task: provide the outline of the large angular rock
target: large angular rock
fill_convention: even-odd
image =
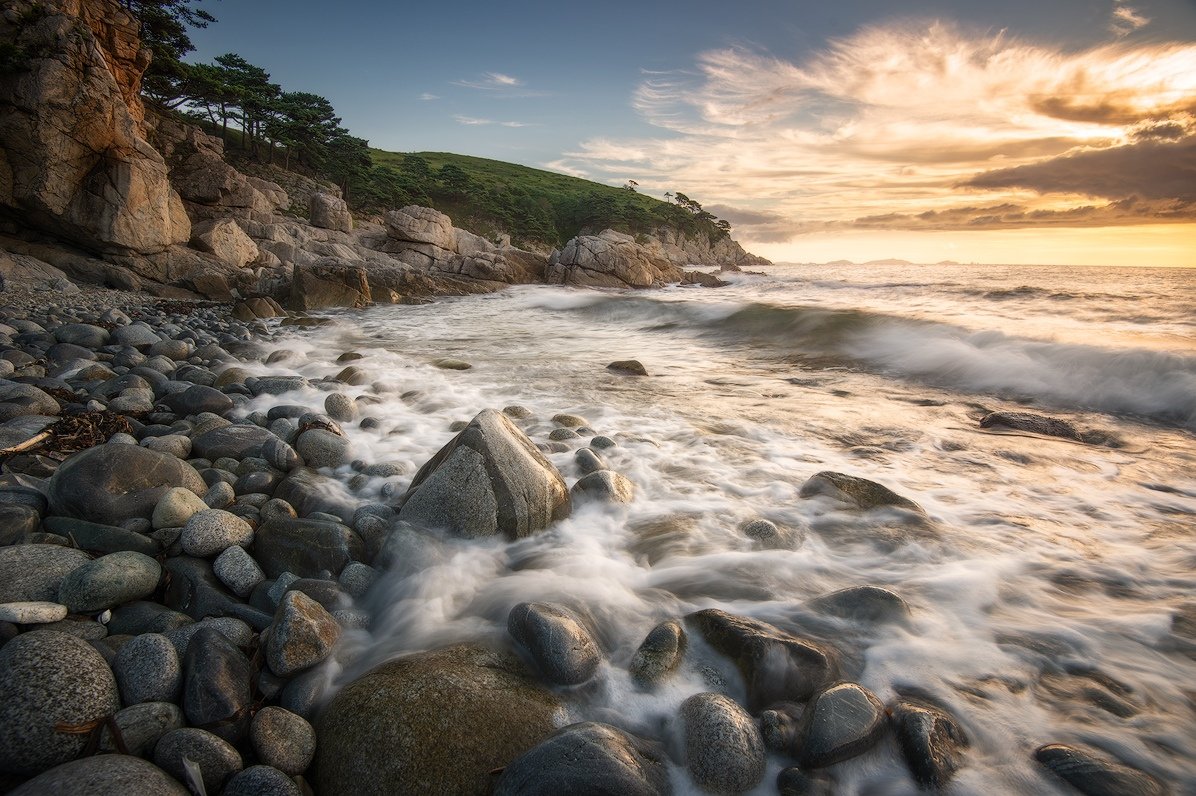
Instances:
[[[182,706],[190,724],[208,729],[217,736],[235,744],[245,737],[250,721],[249,709],[252,697],[251,686],[253,670],[248,658],[218,630],[210,627],[200,627],[189,640],[183,662],[183,687]]]
[[[684,281],[683,271],[659,253],[637,243],[634,237],[608,229],[597,235],[583,235],[570,240],[560,252],[554,254],[547,267],[546,281],[551,284],[575,285],[592,287],[645,288]]]
[[[115,0],[52,0],[36,3],[31,0],[13,0],[0,23],[0,40],[11,43],[20,52],[39,54],[0,74],[0,189],[0,204],[17,213],[24,224],[77,241],[90,249],[124,253],[153,254],[188,239],[191,227],[180,199],[168,182],[166,165],[160,154],[146,141],[142,123],[144,113],[139,96],[141,76],[149,62],[149,51],[139,47],[137,20]]]
[[[366,269],[363,265],[344,262],[335,258],[322,258],[313,264],[296,265],[288,305],[290,309],[302,311],[330,307],[347,307],[358,308],[368,306],[373,301]]]
[[[312,225],[317,227],[349,233],[353,227],[353,219],[347,205],[343,199],[328,193],[318,192],[311,195],[309,206],[309,218]]]
[[[325,796],[359,796],[366,793],[485,793],[493,770],[505,766],[552,734],[563,710],[555,695],[536,686],[516,657],[475,645],[461,645],[404,657],[381,666],[341,689],[317,719],[316,790]]]
[[[773,703],[788,701],[802,702],[837,679],[838,665],[834,651],[810,641],[793,636],[763,622],[730,614],[717,609],[708,609],[689,614],[685,619],[698,629],[712,648],[734,660],[747,685],[749,707],[755,712]]]
[[[74,758],[86,745],[87,735],[62,733],[57,730],[58,725],[80,726],[115,713],[120,707],[118,688],[113,673],[99,652],[84,640],[63,632],[40,630],[19,635],[0,648],[0,771],[22,774],[35,774]]]
[[[451,252],[456,252],[456,238],[451,220],[448,216],[434,209],[415,205],[411,205],[387,213],[385,219],[388,237],[395,241],[426,244]]]
[[[69,516],[114,526],[133,518],[150,518],[158,501],[166,491],[173,487],[182,487],[202,496],[208,487],[193,467],[176,457],[132,445],[100,445],[76,454],[59,467],[49,481],[48,492],[51,513]]]
[[[664,796],[672,792],[664,750],[659,744],[636,737],[609,725],[596,722],[585,722],[567,726],[506,766],[494,790],[495,796],[556,796],[560,794],[608,794],[622,796]]]
[[[319,603],[300,591],[290,591],[285,594],[279,604],[266,646],[266,660],[273,672],[281,677],[290,677],[323,661],[332,651],[341,634],[341,629],[337,622]]]
[[[236,267],[243,267],[258,258],[259,251],[257,246],[233,219],[210,219],[195,225],[192,229],[191,245],[198,250],[210,253],[226,264]]]
[[[569,515],[571,508],[569,493],[562,476],[526,436],[500,412],[486,409],[418,471],[400,509],[399,518],[417,525],[447,529],[458,535],[473,538],[502,534],[512,540],[525,537]]]

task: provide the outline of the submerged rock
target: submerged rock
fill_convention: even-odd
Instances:
[[[599,470],[588,474],[575,483],[571,490],[571,494],[575,500],[591,499],[611,503],[630,503],[634,499],[635,491],[634,484],[628,479],[620,474],[610,470]]]
[[[569,492],[561,475],[526,436],[499,411],[485,410],[419,470],[402,502],[398,518],[423,527],[447,529],[458,535],[471,538],[502,534],[513,540],[527,536],[569,515],[571,508]]]
[[[649,689],[656,686],[674,672],[683,660],[688,641],[686,633],[681,623],[676,620],[665,620],[652,629],[638,648],[629,665],[629,671],[633,679],[642,688]]]
[[[508,618],[508,631],[519,646],[527,652],[547,679],[558,685],[577,685],[591,678],[601,661],[601,652],[589,631],[568,611],[562,607],[546,603],[521,603],[512,609]]]
[[[717,793],[738,793],[751,789],[762,779],[765,768],[765,755],[763,741],[753,720],[740,706],[726,696],[712,693],[701,693],[690,697],[682,703],[680,711],[683,728],[687,768],[696,783],[703,789]]]
[[[992,412],[981,418],[978,425],[982,428],[1003,428],[1083,442],[1085,441],[1084,435],[1074,425],[1061,419],[1025,412]]]
[[[593,796],[663,796],[672,792],[664,751],[659,744],[636,737],[609,725],[596,722],[584,722],[562,728],[537,746],[506,766],[494,790],[495,796],[556,796],[560,794],[589,794]]]
[[[874,623],[900,622],[909,618],[909,607],[902,598],[890,590],[874,586],[859,586],[842,589],[810,600],[809,606],[815,610],[838,617],[858,621]]]
[[[1040,747],[1035,753],[1036,760],[1050,771],[1086,796],[1166,796],[1170,791],[1164,784],[1154,777],[1144,772],[1107,759],[1082,749],[1064,744],[1050,744]]]
[[[924,516],[924,510],[912,500],[901,496],[881,484],[858,477],[830,471],[824,471],[811,476],[800,488],[800,497],[807,498],[822,495],[850,504],[861,510],[868,510],[880,507],[891,506],[908,510]]]
[[[886,727],[886,715],[883,705],[870,691],[855,683],[841,683],[825,690],[812,699],[805,709],[799,749],[793,750],[804,768],[822,768],[858,755],[876,744]]]
[[[945,787],[962,764],[962,750],[970,744],[966,734],[954,719],[938,707],[910,700],[901,700],[891,710],[891,718],[903,756],[915,780],[923,787],[939,789]]]
[[[491,771],[507,765],[553,733],[562,708],[556,696],[535,684],[517,658],[476,645],[459,645],[400,658],[378,668],[341,689],[317,719],[316,787],[323,796],[359,796],[363,789],[362,772],[369,772],[369,791],[379,793],[481,793],[489,787]]]
[[[650,375],[644,365],[637,360],[620,360],[612,362],[606,366],[608,370],[625,375],[644,376]]]
[[[771,625],[715,609],[708,609],[688,615],[685,620],[698,629],[714,649],[734,660],[747,685],[749,707],[755,712],[775,702],[804,701],[834,681],[839,672],[835,652],[814,642],[788,634]]]

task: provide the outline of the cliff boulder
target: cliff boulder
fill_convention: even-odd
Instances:
[[[551,284],[597,287],[632,288],[648,288],[668,283],[684,282],[684,272],[656,249],[639,243],[632,236],[608,229],[597,235],[585,235],[574,238],[551,257],[548,264],[546,281]]]

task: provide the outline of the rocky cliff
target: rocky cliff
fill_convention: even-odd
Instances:
[[[150,56],[137,39],[137,22],[114,0],[8,0],[0,13],[0,268],[0,277],[8,283],[58,291],[68,279],[171,297],[229,300],[259,296],[302,310],[328,306],[360,306],[439,294],[488,292],[510,285],[541,282],[612,287],[645,287],[673,282],[717,283],[717,279],[685,270],[691,264],[730,268],[759,262],[727,237],[715,243],[666,229],[636,239],[610,231],[578,238],[551,256],[495,242],[454,226],[449,216],[427,207],[408,206],[374,219],[354,219],[335,187],[266,166],[253,166],[254,175],[238,169],[225,157],[224,142],[177,117],[144,108],[139,87]]]

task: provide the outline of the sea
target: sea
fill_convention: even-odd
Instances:
[[[636,485],[630,505],[580,504],[571,517],[525,540],[465,540],[435,535],[395,563],[368,598],[374,625],[350,636],[332,687],[396,656],[463,640],[505,640],[507,613],[523,600],[564,603],[593,627],[606,658],[595,680],[570,693],[570,721],[601,720],[678,748],[678,705],[695,692],[721,690],[742,701],[745,687],[732,665],[691,633],[686,663],[654,693],[635,688],[626,664],[653,625],[707,607],[749,616],[838,648],[851,676],[889,705],[899,694],[920,693],[947,708],[971,741],[949,794],[1061,794],[1072,792],[1036,763],[1033,750],[1046,743],[1075,744],[1154,775],[1180,793],[1196,793],[1196,269],[943,265],[777,265],[730,276],[728,287],[625,291],[523,286],[488,295],[329,313],[335,323],[284,343],[299,356],[278,367],[317,378],[339,372],[338,354],[354,350],[374,383],[351,391],[376,396],[365,412],[381,419],[381,429],[346,428],[359,459],[399,464],[405,476],[357,485],[357,497],[376,500],[403,493],[417,469],[454,435],[451,426],[489,408],[521,405],[533,414],[519,423],[534,441],[546,442],[557,413],[581,415],[595,432],[618,442],[600,455]],[[877,481],[921,506],[930,520],[914,523],[889,511],[860,512],[826,497],[802,498],[802,483],[825,470]],[[919,793],[891,736],[870,751],[830,769],[836,794]],[[879,586],[900,596],[910,609],[903,621],[866,621],[823,615],[814,599],[855,586]],[[1085,433],[1086,443],[979,425],[993,411],[1032,412],[1066,420]],[[757,518],[777,524],[788,543],[766,546],[740,529]],[[571,484],[581,476],[573,454],[588,438],[546,455]],[[757,793],[775,793],[775,774],[794,761],[773,753]],[[624,358],[642,361],[650,376],[629,378],[605,367]],[[677,793],[697,791],[680,763],[671,771]],[[442,370],[431,363],[446,356],[470,362],[470,370]],[[283,400],[263,395],[254,409]]]

